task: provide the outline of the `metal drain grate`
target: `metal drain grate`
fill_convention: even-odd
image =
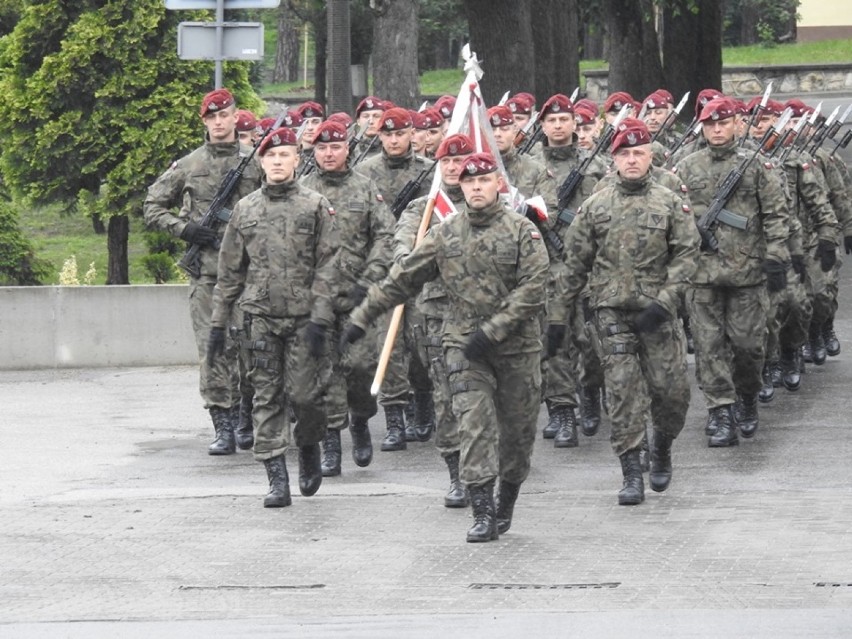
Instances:
[[[603,582],[601,583],[552,584],[544,584],[502,583],[474,583],[469,585],[469,589],[484,590],[575,590],[598,589],[614,589],[620,586],[620,582]]]
[[[215,586],[193,585],[183,585],[179,586],[178,590],[299,590],[320,589],[325,588],[325,584],[277,585],[252,585],[224,584]]]
[[[838,582],[816,582],[814,586],[818,587],[835,588],[852,587],[852,583],[848,582],[844,583]]]

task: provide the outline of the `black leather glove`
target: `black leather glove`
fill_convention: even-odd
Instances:
[[[212,327],[208,338],[206,355],[208,365],[212,365],[217,357],[221,356],[224,352],[226,339],[226,329],[221,327]]]
[[[463,350],[464,355],[470,360],[475,361],[482,361],[494,345],[493,343],[480,328],[470,337]]]
[[[211,228],[205,227],[193,221],[189,221],[182,232],[180,238],[192,244],[197,244],[203,246],[212,246],[217,242],[218,238],[217,232]]]
[[[591,323],[594,319],[594,313],[591,307],[590,298],[588,297],[584,297],[581,302],[584,323]]]
[[[554,357],[563,343],[565,339],[567,328],[565,325],[557,324],[549,324],[547,331],[547,357]]]
[[[820,260],[820,267],[823,272],[829,272],[835,265],[837,260],[836,253],[836,247],[834,243],[828,240],[819,239],[815,257]]]
[[[350,323],[347,323],[341,333],[338,344],[338,352],[342,353],[347,349],[350,344],[364,337],[365,333],[364,329]]]
[[[846,254],[852,254],[852,235],[848,235],[844,237],[844,246]]]
[[[770,293],[778,292],[784,289],[787,285],[786,272],[786,268],[784,264],[775,260],[768,260],[763,264],[763,269],[767,277],[766,285],[767,289]]]
[[[713,234],[708,230],[698,228],[699,235],[701,240],[700,245],[700,250],[704,251],[715,252],[718,250],[718,243]]]
[[[313,357],[319,357],[323,355],[326,338],[326,327],[309,320],[305,330],[305,340],[307,344],[309,353]]]
[[[792,255],[791,257],[792,267],[795,273],[798,275],[800,283],[804,283],[806,276],[806,267],[803,255]]]
[[[365,298],[367,294],[367,288],[359,284],[355,284],[351,289],[348,294],[349,299],[351,300],[354,306],[358,306]]]
[[[671,319],[670,315],[661,305],[656,302],[652,302],[649,306],[638,313],[633,322],[635,331],[639,333],[646,332],[654,332],[658,330],[663,323]]]

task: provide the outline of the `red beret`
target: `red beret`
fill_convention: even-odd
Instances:
[[[263,156],[269,148],[281,146],[296,146],[297,142],[294,131],[290,128],[282,127],[272,132],[263,139],[258,150],[258,155]]]
[[[272,127],[276,121],[277,118],[273,117],[266,117],[261,119],[257,122],[256,129],[257,133],[263,133]]]
[[[604,113],[608,113],[614,111],[618,112],[626,105],[631,105],[635,103],[635,101],[629,93],[625,92],[615,92],[607,97],[604,104]]]
[[[713,89],[703,89],[698,94],[695,105],[695,111],[696,117],[699,117],[705,105],[712,100],[723,97],[725,96],[720,91]]]
[[[425,130],[437,128],[443,125],[444,119],[440,112],[434,108],[429,108],[421,112],[417,112],[411,111],[413,125],[415,129]]]
[[[403,129],[408,127],[412,127],[412,120],[409,112],[405,109],[398,107],[394,107],[384,111],[379,127],[379,131],[391,131]]]
[[[470,137],[464,134],[456,134],[443,139],[435,154],[435,158],[439,159],[446,156],[460,156],[474,154],[474,145]]]
[[[456,102],[456,97],[449,95],[443,95],[436,100],[434,106],[441,114],[445,119],[449,119],[452,115]]]
[[[412,110],[407,110],[411,118],[413,128],[422,130],[430,128],[425,124],[427,119],[424,113]]]
[[[504,106],[496,106],[489,108],[487,112],[490,123],[492,127],[497,127],[509,125],[513,125],[515,121],[511,110],[507,106],[503,105]]]
[[[491,173],[496,171],[498,167],[497,163],[493,155],[487,152],[482,152],[473,154],[467,158],[460,174],[460,179]]]
[[[200,109],[199,114],[202,118],[209,113],[217,112],[235,104],[234,96],[225,88],[212,91],[206,94],[203,98]]]
[[[769,99],[763,109],[764,112],[771,115],[779,115],[783,112],[784,106],[779,102]],[[762,97],[756,97],[751,99],[747,105],[748,113],[752,113],[759,107]]]
[[[541,111],[541,119],[551,114],[574,113],[574,106],[568,97],[562,94],[555,94],[549,98],[544,104]]]
[[[237,110],[236,113],[237,119],[236,126],[236,130],[240,132],[251,131],[256,129],[258,123],[254,114],[246,110]]]
[[[311,144],[334,142],[346,142],[348,139],[347,127],[341,123],[336,121],[328,120],[318,126]]]
[[[615,153],[618,149],[643,145],[651,143],[651,137],[647,127],[644,122],[636,118],[630,117],[626,117],[620,124],[611,145],[611,153]]]
[[[574,112],[575,120],[578,125],[585,125],[594,123],[597,117],[597,113],[590,110],[584,107],[575,107]]]
[[[359,102],[356,108],[356,117],[366,110],[378,110],[385,111],[385,102],[379,98],[374,96],[367,96]]]
[[[336,121],[341,123],[348,128],[353,122],[353,118],[344,112],[336,112],[329,115],[327,119],[329,121]]]
[[[737,114],[744,115],[748,113],[748,107],[744,101],[736,99],[733,99],[735,106]]]
[[[285,116],[283,122],[285,126],[293,128],[297,128],[301,126],[303,122],[303,117],[296,111],[288,111]]]
[[[644,103],[649,109],[665,108],[673,105],[672,99],[666,95],[659,92],[653,92],[645,98]]]
[[[701,123],[710,120],[715,121],[719,121],[734,117],[737,113],[737,108],[734,100],[724,97],[720,97],[710,101],[704,106],[698,119]]]
[[[515,95],[507,100],[506,104],[512,113],[529,115],[532,113],[533,105],[527,99],[522,96]]]
[[[805,104],[801,99],[794,98],[787,101],[784,106],[791,109],[792,113],[792,117],[799,117],[811,113],[814,109]]]
[[[672,94],[667,89],[661,88],[654,91],[654,93],[665,99],[669,104],[674,105],[674,98]]]
[[[324,118],[324,109],[319,103],[312,101],[306,101],[296,108],[296,111],[304,118]]]
[[[536,99],[534,95],[528,92],[517,92],[513,97],[525,100],[532,107],[534,107],[536,103]]]
[[[599,107],[597,103],[587,98],[582,98],[574,104],[575,109],[580,108],[584,108],[597,114],[599,111]]]

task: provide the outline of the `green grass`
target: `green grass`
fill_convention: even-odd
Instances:
[[[80,283],[93,261],[98,274],[93,283],[102,285],[106,279],[107,255],[107,234],[95,234],[90,219],[81,215],[63,214],[58,206],[31,208],[21,215],[21,229],[34,245],[38,257],[52,263],[52,276],[43,283],[48,284],[58,284],[60,272],[65,261],[73,255],[76,259]],[[153,279],[146,272],[141,260],[148,252],[143,239],[144,226],[140,217],[132,217],[130,223],[130,233],[128,241],[129,269],[129,279],[132,284],[153,284]]]

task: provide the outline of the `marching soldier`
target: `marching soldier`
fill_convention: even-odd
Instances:
[[[366,130],[363,138],[355,150],[355,157],[350,159],[350,164],[359,158],[369,158],[381,153],[381,145],[378,136],[380,118],[386,107],[384,101],[374,96],[367,96],[358,103],[355,113],[356,121],[359,127],[366,126]]]

